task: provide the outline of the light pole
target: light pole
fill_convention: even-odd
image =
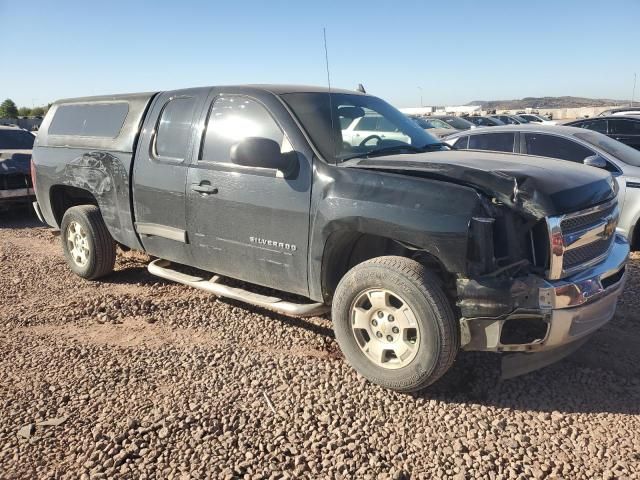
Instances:
[[[634,73],[634,81],[632,93],[631,101],[631,105],[633,108],[634,103],[635,93],[636,83],[637,75],[638,74]]]
[[[423,107],[423,98],[422,91],[423,91],[422,87],[419,86],[417,87],[420,92],[420,107]]]

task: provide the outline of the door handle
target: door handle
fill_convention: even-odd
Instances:
[[[191,189],[196,192],[198,192],[206,195],[213,194],[217,194],[218,192],[218,188],[213,186],[209,184],[197,184],[197,183],[191,185]]]

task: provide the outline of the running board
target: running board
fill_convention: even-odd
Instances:
[[[314,316],[326,313],[329,309],[326,305],[319,303],[301,304],[285,301],[277,297],[263,295],[239,288],[227,286],[219,283],[221,276],[215,275],[209,280],[199,277],[179,272],[171,268],[171,262],[161,259],[156,259],[148,265],[148,271],[153,275],[203,290],[218,296],[237,300],[285,314],[300,316]]]

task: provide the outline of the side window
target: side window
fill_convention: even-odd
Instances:
[[[541,134],[531,134],[527,133],[525,136],[526,149],[528,154],[548,157],[572,161],[581,163],[587,157],[596,153],[577,143],[557,136]]]
[[[385,132],[393,132],[397,131],[397,127],[391,122],[387,119],[383,117],[380,117],[377,128],[378,131]]]
[[[515,133],[492,133],[490,134],[485,134],[471,135],[469,139],[469,149],[489,150],[507,152],[513,152],[514,141],[515,137]]]
[[[461,136],[453,145],[454,147],[458,149],[467,149],[468,141],[469,137],[467,136]]]
[[[607,120],[602,119],[596,120],[586,121],[580,124],[576,125],[578,127],[596,131],[605,134],[607,133]]]
[[[187,150],[189,143],[194,112],[196,103],[194,97],[178,97],[169,101],[163,108],[157,128],[157,132],[155,142],[155,156],[162,157],[180,159],[184,159],[187,154]]]
[[[609,124],[610,134],[635,135],[640,135],[640,121],[635,121],[623,119],[618,120],[616,119],[610,119]]]
[[[217,98],[213,103],[210,111],[202,148],[201,160],[210,162],[231,163],[230,154],[231,147],[248,137],[262,137],[276,141],[282,148],[285,137],[283,132],[269,113],[259,102],[243,96],[227,96]]]
[[[365,116],[360,119],[354,130],[359,131],[375,131],[376,129],[378,118],[374,116]]]

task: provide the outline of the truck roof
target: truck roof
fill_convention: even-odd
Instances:
[[[205,89],[218,88],[223,89],[228,88],[236,90],[245,88],[248,90],[260,90],[269,92],[278,95],[290,93],[334,93],[364,95],[360,91],[335,88],[331,88],[320,86],[299,85],[291,84],[241,84],[237,85],[206,86],[201,88]],[[163,91],[152,92],[130,93],[108,95],[79,97],[60,99],[54,102],[53,105],[73,103],[108,102],[111,101],[121,101],[138,100],[146,98],[150,98]],[[181,89],[174,91],[179,92]]]

